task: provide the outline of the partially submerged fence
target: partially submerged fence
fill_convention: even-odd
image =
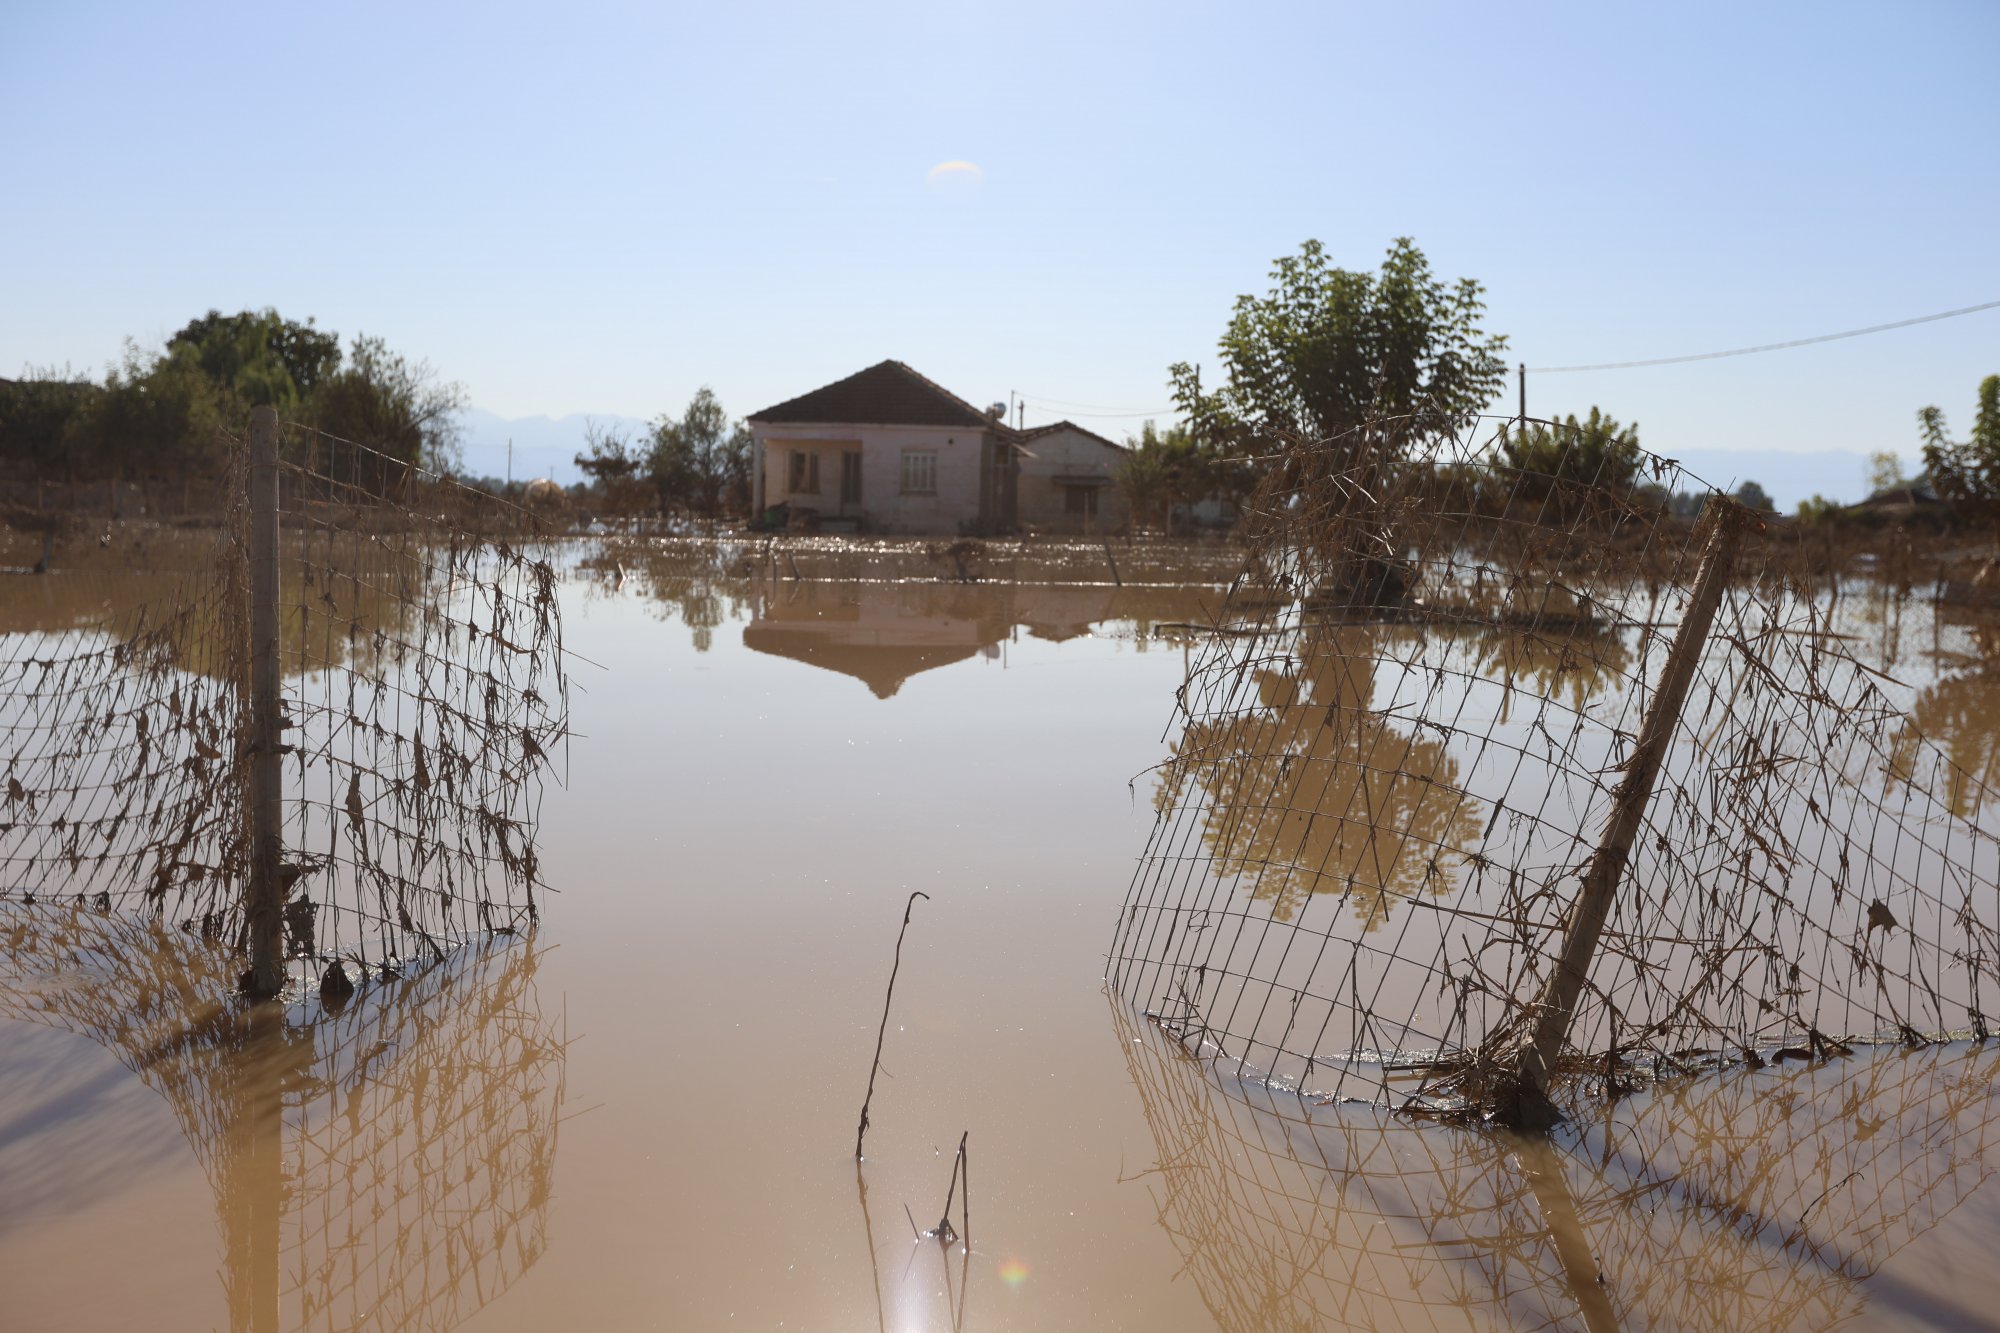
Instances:
[[[72,903],[45,903],[0,911],[0,1017],[70,1032],[95,1042],[162,1098],[214,1191],[229,1328],[254,1330],[453,1329],[505,1292],[543,1254],[565,1084],[566,1037],[541,1011],[534,982],[542,951],[531,941],[492,937],[453,951],[444,962],[376,986],[335,1012],[307,998],[286,1006],[228,999],[237,960],[228,945],[154,921],[101,913]],[[31,1217],[41,1204],[75,1197],[77,1162],[10,1181],[9,1209]]]
[[[543,887],[533,840],[542,783],[565,738],[567,695],[553,566],[531,514],[360,445],[280,423],[263,410],[230,479],[234,501],[220,533],[185,539],[178,573],[144,572],[145,591],[80,621],[0,639],[0,902],[74,902],[104,912],[147,917],[243,951],[252,993],[275,994],[288,967],[338,968],[330,994],[358,975],[434,963],[464,940],[519,931],[537,918]]]
[[[1276,1086],[1421,1110],[1546,1124],[1560,1101],[1650,1075],[1803,1050],[1820,1057],[1857,1041],[1986,1034],[2000,979],[2000,843],[1986,825],[1992,793],[1919,732],[1876,670],[1850,650],[1867,602],[1818,578],[1810,549],[1657,457],[1609,455],[1555,427],[1556,449],[1523,459],[1468,429],[1422,438],[1391,421],[1335,441],[1297,442],[1269,460],[1244,525],[1251,555],[1180,694],[1173,753],[1159,774],[1156,825],[1115,934],[1112,980],[1127,1001],[1211,1067]],[[1676,516],[1667,496],[1708,495],[1700,524]]]
[[[1712,1329],[1819,1330],[1849,1326],[1873,1298],[1925,1303],[1893,1278],[1876,1293],[1868,1281],[1988,1184],[2000,1158],[2000,1101],[1992,1094],[2000,1056],[1991,1045],[1867,1051],[1832,1063],[1792,1060],[1758,1075],[1666,1085],[1606,1107],[1579,1125],[1572,1149],[1510,1135],[1441,1133],[1429,1125],[1317,1102],[1251,1081],[1217,1082],[1166,1030],[1119,1011],[1112,1024],[1153,1140],[1156,1166],[1138,1175],[1187,1279],[1218,1327],[1231,1333],[1341,1328],[1432,1333],[1444,1329]],[[1873,1327],[1893,1323],[1894,1314],[1868,1310]]]

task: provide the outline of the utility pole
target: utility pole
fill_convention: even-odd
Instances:
[[[507,475],[506,480],[508,488],[511,492],[513,465],[513,444],[510,436],[507,443]]]
[[[1519,363],[1517,372],[1518,380],[1518,424],[1521,429],[1525,430],[1526,420],[1526,368],[1525,363]]]

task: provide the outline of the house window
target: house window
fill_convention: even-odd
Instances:
[[[818,458],[817,453],[795,449],[790,455],[790,477],[788,490],[796,494],[818,494],[820,489]]]
[[[915,495],[931,495],[936,493],[936,461],[937,455],[935,450],[904,450],[901,456],[901,493]]]
[[[859,504],[862,498],[861,470],[862,453],[854,451],[847,451],[842,454],[841,500],[845,504]]]
[[[1098,488],[1094,486],[1072,485],[1065,487],[1065,510],[1068,515],[1086,518],[1095,518],[1098,512]]]

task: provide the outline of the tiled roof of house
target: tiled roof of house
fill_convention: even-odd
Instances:
[[[1062,430],[1075,432],[1121,452],[1128,452],[1127,447],[1102,435],[1067,420],[1027,429],[1019,433],[1017,438],[1024,442]]]
[[[743,645],[759,652],[794,659],[818,668],[846,674],[861,680],[878,699],[893,698],[905,681],[918,673],[971,658],[980,650],[978,644],[932,646],[903,644],[839,643],[809,629],[755,622],[743,628]]]
[[[753,423],[780,424],[831,423],[865,425],[911,425],[986,428],[1011,438],[1015,433],[1003,423],[897,360],[886,360],[853,375],[803,395],[751,414],[747,419]]]

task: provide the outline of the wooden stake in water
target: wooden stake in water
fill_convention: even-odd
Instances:
[[[282,721],[280,707],[278,421],[273,407],[257,407],[251,419],[247,548],[250,599],[249,672],[250,727],[248,809],[250,863],[244,902],[251,963],[248,993],[261,999],[278,995],[284,982],[282,850]]]
[[[1587,866],[1555,971],[1535,1008],[1536,1018],[1531,1038],[1513,1053],[1509,1080],[1495,1111],[1499,1119],[1520,1129],[1545,1129],[1562,1117],[1549,1096],[1549,1088],[1606,921],[1641,826],[1728,579],[1746,510],[1724,496],[1712,495],[1706,503],[1695,536],[1703,552],[1690,598],[1623,778],[1613,795],[1611,812],[1599,846]]]
[[[915,901],[921,898],[928,901],[929,895],[920,891],[913,891],[906,903],[906,908],[896,945],[892,969],[885,995],[885,1004],[867,1088],[858,1123],[855,1156],[858,1163],[862,1158],[865,1134],[870,1124],[869,1112],[886,1034],[886,1026],[889,1018],[895,980],[900,968],[900,953]]]

